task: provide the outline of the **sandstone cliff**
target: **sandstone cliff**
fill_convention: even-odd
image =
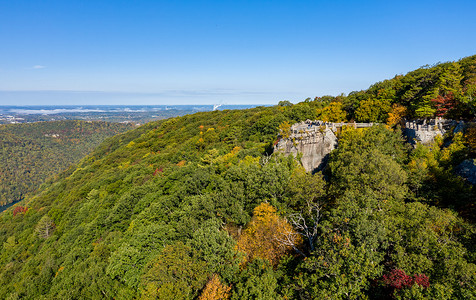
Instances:
[[[291,154],[297,157],[300,153],[302,166],[309,172],[314,172],[320,170],[325,164],[329,153],[337,147],[337,138],[331,128],[326,126],[319,126],[311,124],[305,125],[305,127],[301,124],[295,124],[291,130],[291,135],[287,138],[281,138],[275,146],[275,151],[280,151],[287,155]]]

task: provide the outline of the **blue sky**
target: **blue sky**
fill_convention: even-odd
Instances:
[[[47,1],[0,0],[0,105],[85,104],[276,104],[279,100],[301,101],[308,97],[339,94],[368,88],[373,83],[410,71],[423,65],[459,59],[476,53],[476,1],[297,1],[226,1]]]

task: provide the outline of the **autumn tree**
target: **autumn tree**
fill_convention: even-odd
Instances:
[[[220,281],[220,279],[219,275],[215,274],[213,274],[213,275],[207,283],[200,296],[198,299],[201,300],[224,300],[229,299],[230,295],[231,287],[228,286],[224,284]]]
[[[246,255],[246,263],[256,258],[266,259],[274,265],[277,265],[281,257],[292,249],[293,247],[281,244],[278,239],[289,232],[293,232],[293,229],[289,223],[283,218],[278,215],[276,209],[268,203],[262,203],[254,209],[253,217],[247,227],[239,238],[237,244],[237,249],[244,252]],[[293,242],[297,244],[297,240]],[[295,238],[298,239],[297,235]]]
[[[317,114],[319,119],[323,121],[330,122],[342,122],[346,120],[346,113],[343,109],[343,104],[339,102],[332,102],[327,106],[321,109],[317,109]]]
[[[398,269],[394,269],[389,273],[384,275],[382,280],[384,284],[395,289],[401,289],[406,287],[410,287],[415,284],[416,284],[424,288],[428,288],[430,284],[429,283],[429,278],[424,274],[415,274],[412,278],[412,276],[406,274],[404,270]]]
[[[28,207],[18,206],[17,205],[13,211],[13,216],[16,216],[18,214],[22,214],[26,213],[26,212],[28,209]]]
[[[407,113],[407,108],[404,106],[396,103],[392,105],[391,110],[388,114],[387,123],[390,126],[394,126],[400,123]]]
[[[445,116],[448,112],[448,111],[452,109],[455,104],[455,101],[453,93],[452,94],[451,92],[444,96],[439,95],[435,98],[431,100],[436,109],[436,113],[435,113],[437,117],[441,117]]]
[[[279,131],[280,135],[284,138],[288,138],[290,136],[291,130],[291,125],[286,121],[285,121],[279,125]]]

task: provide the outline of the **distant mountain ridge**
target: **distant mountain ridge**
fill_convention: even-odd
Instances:
[[[0,125],[0,206],[24,198],[26,194],[38,188],[41,183],[49,177],[58,173],[78,161],[101,143],[106,138],[135,127],[130,124],[123,124],[100,122],[74,121],[57,121],[55,122],[43,122],[24,124]]]

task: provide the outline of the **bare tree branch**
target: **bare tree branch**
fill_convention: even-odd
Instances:
[[[317,238],[318,234],[318,227],[321,216],[320,212],[321,208],[320,208],[319,204],[313,203],[308,202],[308,210],[307,214],[308,216],[307,220],[302,212],[298,213],[291,214],[288,219],[294,230],[282,233],[280,237],[275,237],[277,241],[286,246],[290,246],[297,252],[301,255],[306,256],[298,247],[297,243],[299,240],[299,236],[306,240],[309,247],[310,251],[314,251],[315,247],[314,244]]]

